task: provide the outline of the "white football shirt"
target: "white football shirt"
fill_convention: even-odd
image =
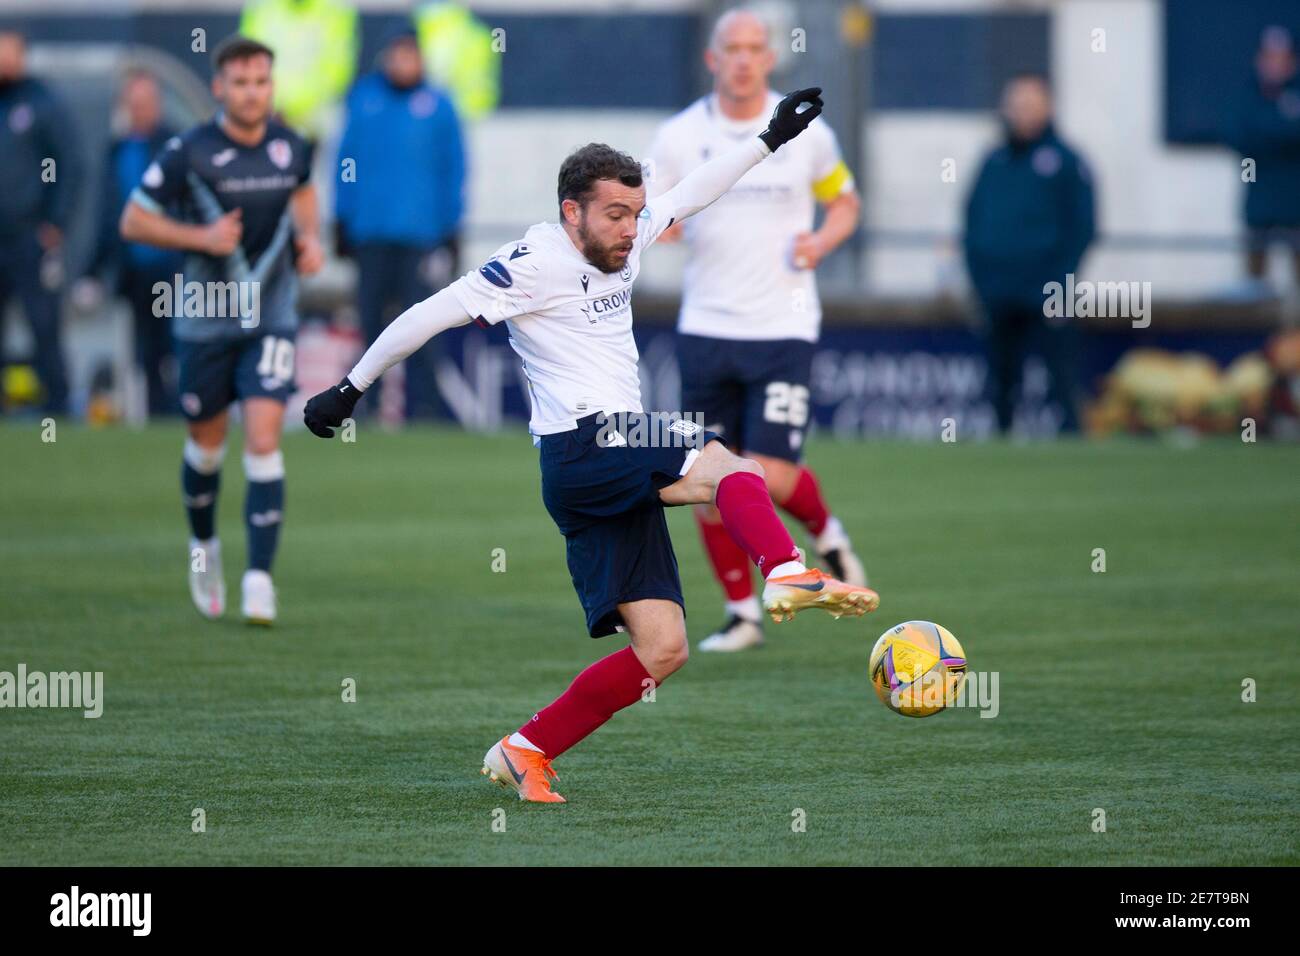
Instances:
[[[530,433],[544,435],[575,429],[577,420],[593,413],[642,412],[638,371],[638,352],[632,332],[632,286],[639,272],[641,254],[671,222],[671,216],[648,202],[638,223],[638,235],[621,272],[606,274],[587,261],[558,223],[540,223],[529,228],[522,240],[503,245],[482,268],[468,273],[449,286],[466,311],[482,324],[507,323],[510,344],[523,362],[532,407]]]
[[[792,257],[795,235],[813,230],[816,201],[827,202],[854,186],[851,174],[844,163],[833,130],[818,117],[805,132],[746,173],[732,189],[711,206],[683,223],[689,250],[678,328],[681,332],[715,338],[745,340],[799,339],[816,342],[820,329],[821,312],[813,270],[796,268]],[[714,94],[702,98],[661,126],[651,147],[648,190],[652,196],[664,193],[702,163],[763,130],[781,96],[769,91],[767,106],[759,116],[747,121],[731,120],[721,113]]]
[[[523,361],[532,407],[530,430],[536,437],[574,429],[578,420],[594,413],[641,412],[638,354],[632,332],[631,294],[642,254],[673,222],[691,217],[709,205],[772,152],[756,135],[689,174],[670,191],[649,201],[638,216],[636,239],[621,271],[606,275],[587,261],[559,224],[543,223],[532,226],[521,240],[503,245],[480,269],[472,271],[423,301],[412,306],[386,327],[349,374],[350,383],[363,392],[387,369],[408,356],[437,333],[474,320],[487,326],[506,320],[511,344]]]

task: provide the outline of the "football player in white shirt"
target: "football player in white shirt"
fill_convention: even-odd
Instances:
[[[767,493],[760,465],[735,455],[698,424],[642,411],[630,300],[642,253],[666,228],[711,204],[750,169],[804,130],[821,110],[820,89],[790,93],[775,109],[767,128],[701,167],[664,195],[647,204],[640,163],[602,144],[590,144],[566,158],[559,175],[560,223],[535,224],[521,240],[504,245],[487,263],[395,319],[345,379],[307,402],[303,418],[313,433],[326,438],[352,413],[357,397],[384,371],[443,330],[471,322],[507,322],[512,346],[523,360],[532,399],[531,431],[540,449],[543,501],[566,540],[567,563],[593,638],[626,631],[630,645],[583,670],[561,696],[490,747],[482,771],[531,802],[564,802],[551,788],[552,761],[682,666],[688,653],[681,588],[663,507],[714,502],[728,531],[766,576],[763,602],[774,620],[786,620],[804,608],[820,607],[837,616],[862,614],[878,606],[878,595],[804,566]]]
[[[813,472],[801,462],[808,420],[811,362],[821,320],[813,269],[856,230],[860,203],[830,126],[820,120],[771,160],[749,170],[724,198],[683,225],[675,225],[664,239],[683,237],[690,246],[678,327],[683,413],[698,416],[737,452],[762,464],[771,497],[807,529],[829,572],[850,583],[866,585],[865,574],[840,521],[831,515]],[[662,125],[652,146],[648,188],[652,197],[670,190],[690,171],[736,142],[754,136],[779,98],[767,85],[775,59],[765,24],[750,11],[732,10],[717,20],[704,61],[714,76],[714,90]],[[722,627],[699,644],[704,651],[737,651],[762,644],[761,612],[746,555],[730,536],[714,505],[698,505],[695,515],[712,568],[725,593],[727,618]],[[817,204],[825,207],[824,225],[812,231]]]

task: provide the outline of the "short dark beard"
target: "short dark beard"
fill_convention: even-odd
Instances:
[[[582,245],[582,253],[586,259],[603,273],[611,274],[622,271],[627,262],[627,258],[615,259],[613,254],[614,247],[601,245],[588,231],[586,226],[587,220],[585,207],[578,228],[578,237]]]

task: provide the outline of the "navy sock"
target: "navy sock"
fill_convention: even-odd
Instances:
[[[278,544],[284,504],[284,475],[282,454],[278,451],[259,456],[245,455],[244,463],[248,478],[245,502],[245,517],[247,528],[248,554],[248,568],[270,572]]]
[[[187,514],[192,536],[196,539],[206,541],[214,537],[216,504],[220,485],[220,469],[224,451],[224,445],[212,450],[203,449],[192,441],[187,441],[183,455],[181,475],[182,498]]]

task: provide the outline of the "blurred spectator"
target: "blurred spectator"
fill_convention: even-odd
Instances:
[[[144,70],[130,70],[124,78],[119,93],[117,122],[122,132],[110,142],[105,158],[97,243],[87,273],[101,279],[126,300],[132,311],[136,361],[144,374],[147,390],[147,407],[150,415],[175,414],[178,410],[169,319],[154,315],[154,284],[164,281],[170,287],[174,276],[182,271],[183,256],[175,251],[137,243],[127,243],[120,239],[118,224],[126,201],[139,182],[154,156],[160,154],[166,141],[176,132],[163,125],[161,93],[156,77]]]
[[[459,120],[450,99],[424,81],[424,70],[415,31],[408,27],[391,38],[382,52],[382,70],[359,80],[348,98],[346,123],[340,146],[340,178],[336,192],[336,218],[341,252],[354,256],[359,266],[359,309],[367,345],[372,344],[392,317],[441,288],[456,275],[457,236],[463,211],[465,164]],[[434,415],[438,405],[433,378],[433,346],[429,344],[406,360],[406,417]]]
[[[494,50],[492,32],[465,7],[457,3],[436,0],[418,6],[414,14],[420,48],[430,82],[449,93],[459,115],[468,121],[483,117],[495,109],[499,98],[500,76],[500,55]]]
[[[1283,27],[1273,26],[1264,30],[1255,60],[1255,76],[1237,108],[1231,144],[1255,164],[1255,179],[1247,184],[1244,212],[1247,234],[1247,265],[1251,277],[1263,280],[1267,271],[1267,255],[1270,244],[1277,241],[1291,251],[1300,277],[1300,84],[1297,80],[1297,60],[1291,33]]]
[[[1045,318],[1045,283],[1065,283],[1067,274],[1075,272],[1095,233],[1093,188],[1085,163],[1053,131],[1051,94],[1045,77],[1029,74],[1015,77],[1004,88],[1002,106],[1006,142],[987,155],[966,206],[965,257],[972,282],[986,314],[989,390],[1001,432],[1011,429],[1025,351],[1034,339],[1046,362],[1051,378],[1049,397],[1063,409],[1062,431],[1078,431],[1077,331],[1071,318]]]
[[[344,0],[253,0],[244,8],[239,33],[264,43],[276,50],[273,72],[276,111],[289,126],[309,140],[317,143],[324,134],[330,108],[341,100],[355,77],[359,38],[357,10]]]
[[[55,414],[67,412],[67,384],[60,332],[60,290],[63,280],[61,255],[65,232],[74,207],[74,190],[82,175],[73,139],[74,129],[68,113],[42,82],[26,75],[26,42],[22,32],[0,26],[0,254],[0,348],[3,343],[3,313],[11,296],[17,294],[32,332],[35,348],[35,366],[44,391],[44,411]],[[0,353],[0,368],[6,363]]]

